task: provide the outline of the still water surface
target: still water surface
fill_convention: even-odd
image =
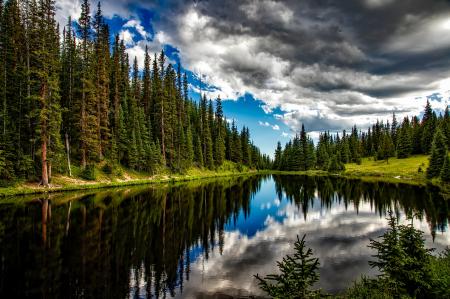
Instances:
[[[163,186],[137,187],[84,193],[55,194],[28,199],[18,198],[16,202],[0,200],[0,298],[38,297],[45,298],[213,298],[226,294],[234,296],[261,295],[253,277],[255,273],[266,274],[276,271],[276,261],[291,252],[297,235],[306,234],[307,245],[312,247],[321,264],[319,287],[333,293],[341,291],[362,275],[377,275],[367,264],[373,253],[367,246],[370,239],[380,236],[387,229],[386,212],[391,207],[404,222],[407,214],[415,214],[414,225],[424,231],[427,245],[440,251],[450,244],[450,236],[448,232],[449,204],[434,190],[402,185],[372,184],[333,178],[293,176],[255,176],[248,178],[233,178]]]

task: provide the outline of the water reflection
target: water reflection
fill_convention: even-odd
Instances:
[[[307,234],[307,241],[321,261],[321,287],[330,292],[339,292],[362,274],[375,275],[366,263],[372,253],[367,247],[369,239],[381,235],[386,228],[385,213],[391,207],[403,220],[405,214],[418,214],[414,224],[426,232],[427,245],[441,249],[450,244],[448,230],[449,204],[434,190],[401,185],[375,184],[321,177],[285,176],[240,178],[158,187],[117,189],[82,195],[54,195],[36,198],[32,202],[16,204],[0,204],[0,298],[31,297],[58,298],[65,297],[104,298],[153,297],[205,298],[219,294],[235,295],[260,294],[252,275],[273,272],[276,261],[289,252],[297,234]]]

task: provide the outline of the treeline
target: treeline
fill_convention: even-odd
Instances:
[[[59,24],[55,21],[55,0],[6,1],[0,0],[0,159],[0,179],[42,177],[42,184],[47,185],[52,172],[70,173],[73,161],[87,171],[92,171],[93,165],[106,159],[109,172],[118,164],[135,170],[153,172],[166,167],[175,172],[182,172],[193,165],[214,169],[227,160],[257,168],[266,168],[271,161],[251,143],[249,129],[245,127],[239,132],[234,122],[230,126],[224,117],[220,97],[214,103],[204,95],[198,103],[189,98],[186,74],[166,61],[164,51],[151,57],[147,48],[145,54],[145,65],[142,72],[138,69],[136,57],[131,67],[124,43],[118,36],[112,37],[102,14],[100,2],[94,16],[87,0],[82,1],[81,14],[76,24],[70,18],[62,30],[63,36],[61,41]]]
[[[314,146],[312,139],[308,136],[303,125],[300,134],[287,143],[283,149],[279,142],[275,152],[274,169],[297,171],[301,170],[318,169],[336,171],[343,170],[345,163],[361,163],[361,157],[373,157],[377,160],[387,160],[391,157],[406,158],[411,155],[424,154],[430,154],[430,168],[427,173],[428,178],[440,176],[443,168],[450,167],[444,165],[447,158],[446,154],[450,144],[450,116],[448,106],[443,115],[436,116],[428,100],[421,121],[418,116],[404,118],[399,124],[394,113],[391,122],[378,121],[364,132],[358,130],[355,125],[350,132],[343,131],[341,135],[328,132],[321,133],[317,145]]]

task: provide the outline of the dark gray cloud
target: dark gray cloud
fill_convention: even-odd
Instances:
[[[250,92],[266,103],[268,107],[278,107],[296,117],[296,121],[285,121],[295,131],[301,123],[307,123],[310,130],[338,129],[353,124],[365,124],[388,115],[394,111],[405,114],[417,114],[425,103],[411,100],[442,89],[442,80],[450,78],[450,40],[442,37],[450,35],[450,5],[449,1],[395,0],[341,0],[231,1],[207,1],[174,1],[172,12],[161,24],[173,37],[171,41],[181,48],[181,56],[188,65],[202,70],[213,81],[221,81],[217,84],[225,94],[232,90],[238,93]]]
[[[297,117],[295,122],[285,121],[294,130],[298,130],[297,124],[308,123],[310,130],[337,129],[354,123],[361,125],[389,115],[394,111],[405,114],[419,114],[427,95],[437,92],[441,93],[445,100],[434,104],[436,108],[443,108],[449,96],[450,74],[450,1],[442,0],[260,0],[170,0],[166,1],[127,0],[106,2],[106,12],[114,11],[126,17],[133,14],[133,8],[138,7],[149,9],[155,12],[152,20],[156,35],[151,49],[170,44],[179,49],[182,62],[189,70],[205,75],[205,80],[219,88],[212,96],[219,94],[224,98],[236,98],[248,92],[264,102],[267,109],[279,107],[282,111]],[[129,50],[131,55],[142,55],[143,49],[148,42],[139,42]],[[60,0],[62,7],[68,6],[69,0]]]

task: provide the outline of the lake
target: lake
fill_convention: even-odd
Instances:
[[[296,237],[306,235],[306,242],[320,260],[320,281],[317,286],[328,292],[335,293],[344,290],[362,275],[374,276],[378,273],[367,265],[373,253],[367,246],[370,240],[382,235],[387,228],[386,213],[391,208],[404,223],[407,215],[414,215],[414,225],[424,231],[427,245],[440,251],[450,244],[448,222],[450,215],[449,205],[435,189],[397,184],[369,183],[339,178],[273,175],[229,178],[169,184],[43,195],[0,200],[0,298],[38,297],[43,298],[226,298],[233,296],[261,295],[253,275],[257,273],[264,275],[276,271],[276,261],[291,252]]]

